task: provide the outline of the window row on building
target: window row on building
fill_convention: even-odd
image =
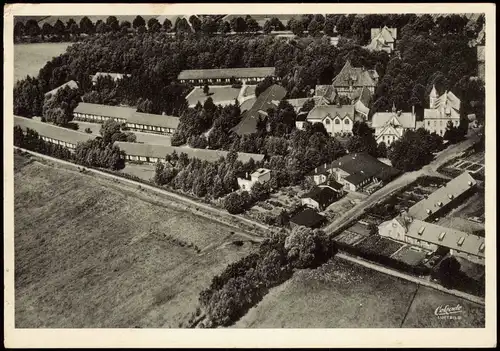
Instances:
[[[115,117],[105,116],[101,115],[89,114],[75,112],[74,111],[73,116],[75,120],[93,122],[99,123],[103,123],[108,120],[113,120],[119,123],[124,123],[126,122],[126,118]]]

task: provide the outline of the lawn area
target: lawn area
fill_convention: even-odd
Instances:
[[[234,103],[234,101],[238,96],[241,89],[239,88],[233,88],[230,86],[209,86],[209,93],[208,97],[203,91],[204,88],[196,87],[190,92],[186,98],[189,106],[197,105],[198,100],[202,105],[210,96],[215,104],[225,104]]]
[[[375,271],[335,257],[326,264],[314,270],[302,270],[295,273],[289,281],[271,290],[258,305],[254,307],[234,325],[238,328],[399,328],[415,327],[422,328],[445,327],[484,327],[484,306],[479,305],[445,293]],[[455,306],[459,302],[464,308],[462,320],[441,320],[433,313],[438,306],[447,304]]]
[[[406,319],[403,324],[402,328],[484,328],[485,322],[485,312],[484,307],[475,303],[426,287],[420,286],[413,302],[410,308]],[[451,307],[457,306],[457,304],[461,304],[463,312],[456,314],[456,317],[461,317],[461,319],[440,319],[435,314],[436,307],[449,305]]]
[[[425,257],[426,253],[426,251],[422,250],[418,250],[410,245],[406,245],[394,254],[393,254],[392,258],[397,259],[395,260],[401,261],[410,265],[415,266],[419,264]]]
[[[271,290],[258,305],[250,310],[241,320],[236,323],[235,327],[272,328],[392,328],[400,327],[416,288],[416,284],[402,280],[335,258],[330,262],[316,269],[299,271],[288,281],[284,284]]]
[[[196,306],[200,291],[208,286],[213,276],[219,273],[230,263],[248,254],[252,249],[252,244],[246,242],[243,246],[227,245],[234,236],[233,229],[180,210],[155,197],[129,188],[125,189],[110,181],[36,161],[28,162],[24,156],[16,155],[14,186],[15,208],[15,322],[17,328],[58,328],[177,327]],[[200,254],[188,242],[202,250]]]
[[[378,235],[373,235],[367,237],[362,241],[355,246],[360,249],[366,253],[371,253],[383,256],[389,257],[402,247],[404,244],[382,237]]]
[[[58,56],[66,51],[66,48],[72,43],[35,43],[31,44],[14,44],[14,82],[23,79],[28,75],[34,77],[38,76],[39,70],[49,61],[54,57]]]
[[[141,178],[143,180],[148,181],[154,178],[156,165],[153,164],[142,163],[133,163],[127,162],[125,167],[124,169],[119,172],[121,172]]]

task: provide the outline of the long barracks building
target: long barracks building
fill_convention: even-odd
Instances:
[[[14,125],[22,128],[24,133],[28,128],[37,132],[44,141],[54,144],[63,146],[73,151],[76,147],[78,143],[87,141],[95,138],[95,136],[88,134],[65,128],[23,117],[18,116],[14,116]]]
[[[135,108],[128,107],[112,106],[81,102],[74,110],[73,115],[75,120],[87,121],[91,122],[102,123],[110,119],[123,124],[132,130],[167,135],[173,134],[178,127],[180,118],[172,116],[137,112]]]

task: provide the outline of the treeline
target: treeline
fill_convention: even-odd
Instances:
[[[175,152],[166,156],[166,163],[159,162],[156,166],[154,180],[156,184],[162,186],[166,185],[174,189],[181,190],[186,193],[192,194],[198,198],[217,199],[238,189],[237,178],[237,174],[245,172],[253,172],[258,164],[252,159],[245,164],[237,160],[237,153],[233,152],[229,153],[226,158],[223,157],[219,160],[215,162],[202,161],[196,158],[189,159],[185,153],[178,154]]]
[[[28,128],[25,134],[20,126],[14,126],[14,145],[25,149],[72,162],[89,167],[94,167],[105,168],[113,170],[119,170],[125,168],[124,159],[124,152],[117,147],[112,145],[107,138],[98,138],[81,143],[78,143],[74,153],[65,147],[44,141],[40,135],[35,131]]]
[[[266,295],[269,289],[284,282],[292,276],[294,269],[300,269],[317,267],[333,257],[336,251],[333,241],[323,231],[300,227],[295,227],[290,234],[282,231],[271,234],[260,246],[258,251],[228,266],[221,274],[214,277],[208,289],[203,290],[200,294],[199,302],[205,318],[200,327],[211,328],[222,326],[230,326],[240,318]]]

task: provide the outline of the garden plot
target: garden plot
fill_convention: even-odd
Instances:
[[[399,250],[394,253],[391,257],[392,258],[405,263],[413,266],[417,266],[425,257],[427,252],[421,249],[410,245],[406,245]]]

